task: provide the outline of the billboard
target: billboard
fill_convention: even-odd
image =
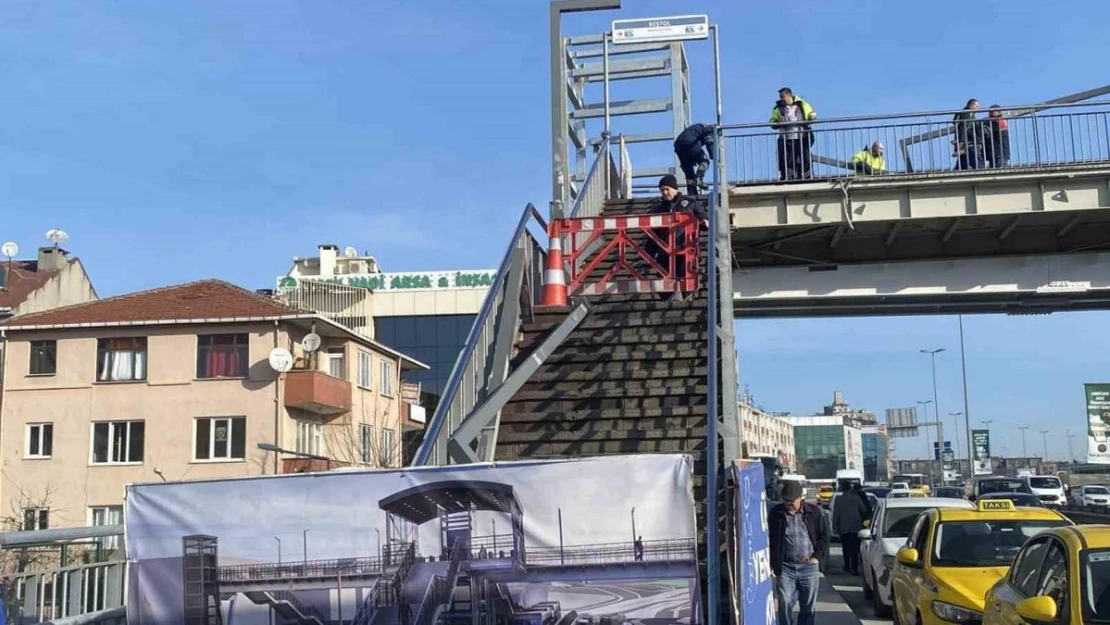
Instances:
[[[1110,384],[1104,383],[1087,383],[1085,387],[1088,441],[1087,450],[1087,463],[1110,464],[1110,445],[1107,434],[1110,429]]]
[[[340,471],[219,480],[143,484],[128,487],[125,529],[129,561],[127,623],[134,625],[265,625],[271,623],[418,623],[471,618],[471,592],[480,592],[479,619],[541,625],[565,619],[622,622],[697,623],[698,588],[696,536],[690,458],[675,454],[357,471]]]
[[[740,555],[737,559],[736,579],[741,580],[737,587],[741,617],[740,622],[746,625],[775,625],[777,619],[770,561],[767,515],[767,504],[763,465],[757,461],[734,465],[733,470],[737,472],[740,495],[736,502],[736,518],[740,520],[736,525],[734,539],[739,546]]]
[[[988,475],[993,474],[993,468],[991,458],[989,430],[985,429],[972,430],[972,439],[974,455],[974,471],[975,475]]]
[[[909,408],[885,409],[887,431],[891,438],[916,438],[919,434],[917,424],[916,408]]]

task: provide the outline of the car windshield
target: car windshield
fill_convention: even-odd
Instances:
[[[1060,480],[1055,477],[1045,477],[1033,477],[1029,478],[1029,483],[1032,488],[1045,489],[1057,489],[1062,488]]]
[[[1023,520],[992,521],[949,521],[938,524],[934,543],[933,566],[984,567],[1009,566],[1027,539],[1050,528],[1068,525],[1067,521]]]
[[[1010,492],[1028,492],[1028,488],[1023,480],[990,480],[988,481],[983,481],[979,483],[979,493],[985,493]]]
[[[922,507],[898,507],[894,508],[887,508],[884,519],[882,538],[908,538],[915,522],[920,513],[927,508]]]
[[[1084,493],[1090,495],[1106,495],[1110,494],[1110,490],[1104,487],[1098,486],[1089,486],[1084,489]]]
[[[867,488],[865,491],[879,498],[885,498],[891,489],[887,488],[879,487]]]
[[[1110,621],[1110,549],[1084,551],[1082,557],[1082,577],[1084,612],[1084,622],[1095,620],[1104,621]]]

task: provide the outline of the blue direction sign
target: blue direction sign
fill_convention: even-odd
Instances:
[[[642,43],[700,39],[707,38],[709,33],[709,21],[707,15],[687,15],[679,16],[618,20],[612,21],[611,40],[616,44]]]

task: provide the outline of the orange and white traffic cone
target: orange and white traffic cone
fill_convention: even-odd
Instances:
[[[557,220],[553,220],[549,227],[549,247],[544,275],[544,280],[541,298],[541,306],[568,306],[567,289],[562,253],[560,225]]]

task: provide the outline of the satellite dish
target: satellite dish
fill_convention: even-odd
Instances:
[[[9,258],[10,259],[16,256],[19,252],[19,246],[14,242],[9,241],[0,246],[0,253]]]
[[[46,232],[46,238],[50,241],[54,243],[55,247],[64,242],[68,241],[68,233],[60,229],[52,229]]]
[[[302,341],[302,346],[305,351],[309,353],[314,352],[321,346],[322,340],[320,336],[314,332],[306,335]]]
[[[292,355],[287,349],[278,347],[270,351],[268,361],[272,369],[279,373],[284,373],[289,371],[293,368],[294,360]]]
[[[349,246],[344,249],[344,256],[349,259],[357,257],[358,253],[357,248]]]

